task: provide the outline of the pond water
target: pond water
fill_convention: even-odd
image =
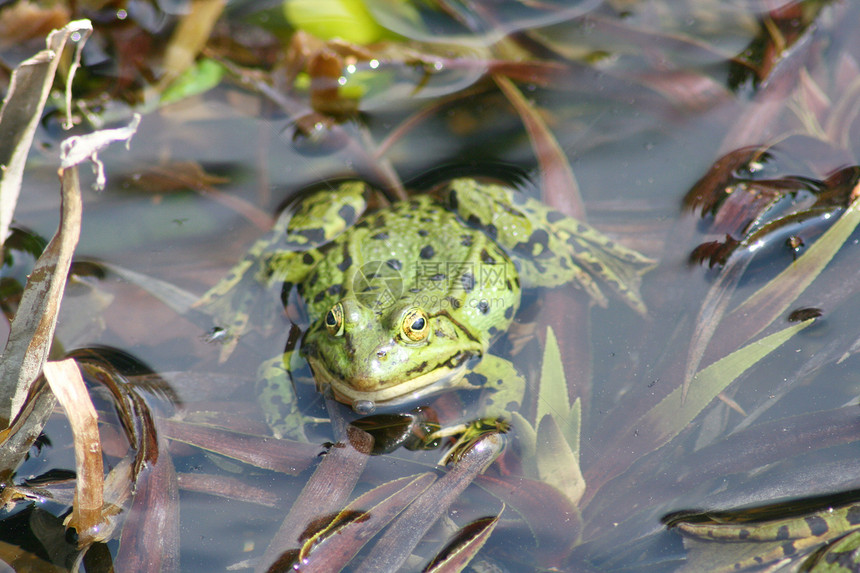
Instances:
[[[100,356],[149,405],[158,437],[159,458],[127,499],[113,536],[89,551],[85,571],[106,571],[111,561],[130,570],[287,570],[289,546],[269,545],[285,521],[300,532],[373,488],[426,473],[442,478],[441,450],[396,450],[362,460],[354,474],[333,470],[326,490],[313,472],[342,449],[342,420],[309,425],[309,445],[273,439],[258,405],[255,387],[259,364],[295,345],[298,336],[280,302],[280,288],[260,294],[267,331],[251,326],[225,362],[224,341],[212,336],[219,319],[177,312],[178,296],[160,289],[166,284],[200,296],[229,272],[295,196],[346,179],[364,179],[391,196],[423,192],[454,177],[492,177],[588,223],[615,241],[657,262],[640,284],[647,314],[638,314],[607,288],[608,305],[601,309],[574,285],[528,292],[513,325],[493,350],[511,360],[527,381],[521,416],[537,427],[536,412],[554,411],[561,426],[576,417],[537,388],[542,377],[561,380],[581,407],[579,439],[564,447],[541,427],[531,453],[522,427],[514,423],[502,456],[453,499],[413,551],[404,570],[420,570],[465,524],[501,514],[483,546],[466,545],[472,571],[706,571],[741,561],[741,552],[696,546],[660,520],[673,512],[721,510],[802,499],[779,507],[783,515],[854,502],[860,482],[858,384],[857,232],[830,241],[830,252],[811,250],[856,197],[860,44],[853,29],[859,13],[854,3],[784,2],[499,2],[406,4],[367,0],[354,20],[353,45],[309,39],[299,47],[293,27],[324,36],[330,32],[304,20],[278,3],[228,3],[198,60],[220,66],[214,88],[154,106],[163,45],[177,41],[185,3],[135,3],[74,14],[95,21],[80,82],[80,99],[117,126],[138,109],[143,119],[128,151],[117,145],[102,152],[108,188],[96,193],[85,168],[82,230],[57,329],[55,355]],[[5,512],[4,561],[18,546],[63,570],[77,557],[58,520],[72,506],[69,482],[45,484],[55,500],[13,506]],[[46,113],[27,167],[15,225],[47,240],[58,221],[57,148],[64,135],[57,111]],[[67,418],[57,409],[44,431],[50,443],[33,452],[10,481],[76,468]],[[101,384],[87,379],[100,415],[106,472],[130,456],[116,408]],[[414,515],[383,530],[344,570],[388,570],[373,548],[416,524]],[[346,406],[325,402],[310,386],[298,388],[302,410],[309,415],[356,419]],[[471,406],[470,397],[448,393],[421,401],[442,414]],[[325,569],[338,544],[323,539],[305,567]],[[302,515],[293,504],[312,490],[322,515]],[[562,367],[547,372],[550,329],[559,342]],[[33,260],[16,251],[15,263],[3,275],[25,277]],[[125,41],[141,46],[141,62],[117,48]],[[324,72],[334,62],[339,96]],[[14,66],[25,51],[20,45],[5,57]],[[792,311],[818,309],[798,318]]]

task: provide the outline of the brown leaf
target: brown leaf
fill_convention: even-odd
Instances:
[[[320,447],[316,445],[269,437],[239,433],[208,425],[194,424],[176,420],[159,419],[158,426],[160,432],[171,439],[210,451],[258,467],[295,475],[308,468],[320,452]]]
[[[388,482],[360,496],[341,511],[333,521],[323,530],[305,542],[298,556],[304,573],[339,571],[354,557],[367,541],[371,539],[411,502],[436,480],[435,475],[430,472],[414,476],[409,476]]]
[[[384,536],[378,541],[355,571],[365,573],[372,571],[395,571],[400,569],[430,528],[471,482],[491,464],[502,451],[505,437],[495,432],[482,437],[462,455],[450,471],[432,485],[401,514],[391,525]]]
[[[460,529],[452,540],[433,559],[422,571],[426,573],[460,573],[485,543],[494,530],[501,516],[501,511],[497,516],[478,519]]]
[[[19,411],[48,354],[56,324],[56,320],[73,253],[79,237],[82,208],[77,168],[73,167],[63,171],[61,218],[58,231],[36,263],[31,273],[10,333],[0,364],[0,428],[6,428]]]
[[[255,568],[258,573],[270,570],[271,565],[280,561],[280,556],[285,550],[301,546],[302,535],[308,525],[323,516],[337,512],[346,505],[347,500],[365,467],[372,442],[369,435],[353,427],[348,427],[346,431],[348,440],[336,444],[328,451],[295,502]]]
[[[84,547],[96,541],[106,541],[99,536],[99,529],[103,521],[102,513],[104,502],[104,473],[97,415],[78,368],[74,360],[69,359],[58,362],[47,362],[44,367],[44,374],[51,388],[66,413],[73,434],[76,465],[76,490],[72,513],[66,524],[77,530],[79,547]]]
[[[116,571],[159,571],[167,573],[179,571],[179,511],[178,482],[170,455],[160,455],[157,463],[147,467],[139,474],[136,482],[134,499],[125,519],[115,562]],[[163,453],[167,451],[166,441],[162,437],[158,447]]]
[[[585,219],[585,210],[576,179],[564,152],[533,104],[527,101],[523,95],[511,80],[496,74],[494,80],[518,113],[528,133],[540,166],[543,193],[546,202],[566,215],[581,219]]]

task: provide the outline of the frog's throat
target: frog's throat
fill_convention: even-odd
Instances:
[[[313,371],[318,391],[324,391],[326,386],[331,388],[336,400],[351,406],[363,402],[371,402],[376,405],[385,406],[397,406],[413,402],[424,397],[441,392],[456,386],[463,378],[467,369],[467,360],[448,361],[457,363],[452,367],[439,367],[429,372],[387,388],[371,391],[361,391],[354,388],[347,382],[331,374],[321,361],[312,357],[307,357]]]

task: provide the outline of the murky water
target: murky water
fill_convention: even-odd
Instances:
[[[581,463],[586,495],[565,512],[524,467],[521,435],[510,433],[506,454],[460,496],[419,544],[407,570],[419,570],[459,528],[475,519],[505,512],[473,563],[475,570],[676,570],[684,565],[685,550],[678,532],[665,529],[660,517],[679,510],[723,509],[857,489],[857,377],[856,232],[810,286],[769,315],[763,303],[740,318],[730,313],[800,257],[843,211],[857,176],[838,182],[833,174],[857,164],[856,84],[860,46],[846,23],[857,16],[856,5],[803,3],[804,14],[792,3],[588,3],[523,8],[490,2],[439,10],[419,28],[401,11],[366,2],[383,27],[418,41],[407,52],[398,38],[382,34],[395,47],[344,69],[343,83],[365,90],[358,113],[331,125],[320,144],[299,133],[299,114],[255,89],[245,50],[258,54],[266,79],[282,83],[284,30],[271,22],[279,7],[230,6],[207,56],[247,66],[212,90],[145,113],[129,151],[115,147],[101,154],[109,179],[105,192],[85,190],[83,227],[76,260],[105,268],[68,286],[56,339],[64,350],[107,347],[126,353],[125,374],[164,373],[176,396],[172,402],[142,389],[154,413],[178,482],[178,556],[181,571],[217,571],[261,556],[336,435],[329,424],[314,425],[303,471],[289,475],[198,448],[159,420],[204,423],[244,434],[268,435],[255,399],[256,368],[286,347],[291,332],[274,293],[269,303],[278,325],[271,334],[251,333],[226,363],[219,362],[220,345],[207,338],[208,325],[181,315],[140,286],[147,276],[200,296],[238,261],[291,197],[323,181],[359,177],[379,186],[401,181],[411,193],[456,176],[489,176],[505,181],[563,210],[576,203],[574,189],[560,187],[558,157],[530,138],[522,117],[485,71],[510,76],[555,139],[575,178],[588,222],[617,241],[660,262],[641,283],[648,314],[642,317],[613,297],[607,308],[592,308],[576,288],[530,293],[514,330],[497,345],[526,376],[532,396],[522,413],[533,416],[548,325],[558,336],[568,386],[582,401]],[[685,198],[719,158],[750,145],[769,148],[802,133],[806,143],[784,146],[763,181],[787,196],[792,190],[838,195],[819,218],[798,216],[757,243],[740,245],[725,265],[691,264],[689,255],[701,243],[744,238],[745,228],[728,214],[727,198],[706,219],[682,207]],[[698,372],[755,341],[791,326],[788,312],[813,306],[823,313],[818,321],[731,371],[735,381],[680,427],[653,419],[657,406],[678,399],[661,420],[682,419],[680,392],[687,371]],[[58,215],[55,151],[59,136],[48,121],[38,138],[48,147],[32,154],[15,222],[42,237],[52,236]],[[349,500],[390,480],[437,469],[440,452],[398,451],[369,459]],[[15,480],[75,466],[64,417],[57,412],[45,432],[51,443],[22,465]],[[126,455],[110,400],[92,384],[105,430],[108,469]],[[756,179],[743,170],[761,159],[757,156],[718,174],[728,178],[714,188],[744,193]],[[309,413],[327,415],[319,395],[307,388],[299,395]],[[58,516],[69,508],[71,488],[55,501],[37,505]],[[305,90],[290,95],[309,114]],[[105,545],[114,558],[121,554],[116,536]],[[714,215],[723,217],[730,230],[714,225]],[[276,455],[259,442],[260,456]],[[33,541],[6,541],[31,548]]]

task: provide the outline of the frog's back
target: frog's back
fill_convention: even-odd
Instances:
[[[352,295],[381,314],[390,306],[411,305],[422,309],[430,315],[446,314],[487,344],[508,326],[519,305],[520,289],[517,273],[511,261],[498,245],[483,233],[465,225],[443,206],[428,196],[418,196],[366,216],[327,247],[325,256],[316,266],[300,289],[308,309],[309,318],[312,322],[323,316],[337,301]]]

